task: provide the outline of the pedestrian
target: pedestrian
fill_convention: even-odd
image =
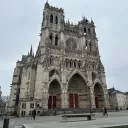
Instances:
[[[105,115],[104,110],[104,106],[102,109],[103,115],[104,117]]]
[[[29,111],[29,112],[27,120],[28,120],[30,117],[32,121],[32,111]]]
[[[105,106],[104,109],[104,116],[107,115],[108,116],[107,112],[107,108]]]
[[[35,121],[36,112],[35,108],[32,113],[33,118]]]

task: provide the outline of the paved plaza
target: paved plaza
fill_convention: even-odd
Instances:
[[[107,113],[110,115],[108,117],[104,117],[103,118],[102,113],[95,113],[96,117],[95,115],[95,120],[89,121],[76,121],[77,119],[76,117],[74,122],[62,122],[61,117],[62,116],[44,116],[40,117],[38,116],[35,121],[33,120],[27,120],[27,117],[23,118],[17,118],[11,117],[10,120],[10,127],[8,128],[21,128],[22,125],[25,124],[26,128],[68,128],[66,127],[75,128],[86,128],[84,127],[89,128],[97,128],[115,125],[125,125],[127,124],[128,126],[128,111],[124,111],[120,112],[111,112]],[[3,126],[3,122],[1,120],[0,122],[0,128],[4,127]]]

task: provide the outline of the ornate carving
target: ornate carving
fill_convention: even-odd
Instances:
[[[71,38],[68,38],[66,41],[66,47],[69,49],[76,49],[77,47],[77,41],[76,43],[75,39]]]

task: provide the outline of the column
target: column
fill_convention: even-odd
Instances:
[[[63,83],[63,87],[61,95],[61,108],[68,108],[68,95],[66,85],[67,84]]]

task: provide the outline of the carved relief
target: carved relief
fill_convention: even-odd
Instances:
[[[71,38],[68,38],[66,41],[66,47],[69,49],[76,49],[77,47],[77,41],[76,43],[75,39]]]

